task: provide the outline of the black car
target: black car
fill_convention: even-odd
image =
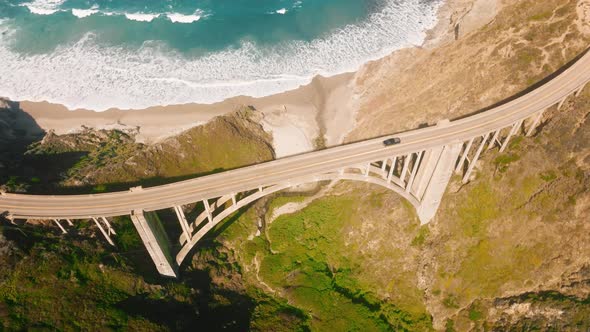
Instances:
[[[385,146],[389,146],[393,145],[398,144],[401,142],[400,138],[395,137],[393,138],[387,139],[383,141],[383,143]]]

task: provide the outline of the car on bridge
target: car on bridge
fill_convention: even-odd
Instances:
[[[399,144],[401,142],[400,138],[396,137],[388,139],[387,139],[383,141],[383,143],[385,146],[389,146]]]

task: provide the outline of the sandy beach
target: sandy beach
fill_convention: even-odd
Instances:
[[[147,143],[154,143],[188,129],[205,123],[213,118],[249,106],[264,114],[262,124],[266,130],[273,133],[275,149],[278,157],[314,150],[317,138],[322,136],[325,145],[330,146],[342,143],[358,122],[357,115],[361,104],[368,105],[372,96],[366,93],[367,85],[367,68],[378,66],[391,72],[391,66],[399,65],[395,58],[407,56],[411,49],[402,49],[385,58],[365,64],[359,71],[326,78],[319,76],[315,77],[311,83],[297,89],[261,98],[239,96],[214,104],[190,104],[152,107],[138,110],[128,110],[112,109],[102,112],[81,109],[69,110],[62,105],[45,102],[20,101],[20,108],[31,116],[42,129],[60,134],[75,132],[84,127],[100,129],[128,129],[137,131],[136,141]],[[440,8],[438,24],[428,32],[428,36],[421,48],[435,48],[445,44],[490,21],[497,11],[495,0],[449,0]],[[458,29],[458,22],[462,22]]]

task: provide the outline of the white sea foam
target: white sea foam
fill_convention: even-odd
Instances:
[[[80,18],[84,18],[90,16],[99,12],[98,8],[99,7],[95,5],[88,9],[72,9],[72,14],[77,17]]]
[[[59,6],[65,2],[65,0],[35,0],[28,3],[22,3],[21,6],[26,6],[31,13],[39,15],[50,15],[60,11]]]
[[[285,8],[284,8],[274,11],[279,14],[282,14],[283,15],[287,13],[287,9]]]
[[[188,58],[154,42],[146,43],[140,50],[130,50],[120,47],[97,46],[96,36],[89,34],[73,45],[62,45],[49,54],[25,55],[11,51],[7,38],[0,38],[0,96],[6,96],[16,100],[49,101],[64,104],[70,108],[85,108],[103,111],[111,107],[126,108],[143,108],[156,105],[182,104],[191,102],[212,103],[237,95],[248,95],[256,97],[282,92],[308,83],[314,75],[331,75],[358,69],[364,62],[379,58],[396,49],[423,43],[426,29],[434,25],[439,3],[427,5],[421,0],[408,0],[401,3],[391,0],[381,12],[371,15],[369,19],[357,24],[344,27],[324,38],[306,42],[288,42],[270,47],[261,48],[254,44],[245,41],[238,49],[230,49],[197,58]]]
[[[170,21],[174,23],[193,23],[207,16],[202,10],[198,9],[191,15],[176,13],[166,13],[162,14],[158,13],[143,13],[139,12],[131,13],[111,11],[100,11],[97,5],[93,5],[90,9],[81,9],[75,8],[71,9],[71,13],[78,18],[84,18],[92,15],[117,16],[124,16],[130,20],[142,22],[150,22],[163,15],[167,16]],[[59,6],[65,2],[65,0],[36,0],[33,2],[20,4],[22,6],[26,6],[32,14],[43,15],[49,15],[65,11],[64,9],[60,9]]]
[[[158,14],[138,13],[124,13],[125,17],[130,20],[138,21],[143,22],[150,22],[156,18],[157,18],[161,15],[159,14]]]
[[[191,15],[186,15],[178,13],[170,13],[166,14],[169,20],[175,23],[192,23],[200,20],[203,14],[202,10],[197,10],[196,12]]]

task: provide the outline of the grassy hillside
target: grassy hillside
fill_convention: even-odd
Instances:
[[[326,193],[309,200],[310,193],[282,193],[259,201],[231,216],[205,237],[181,271],[180,280],[162,280],[157,275],[128,218],[115,219],[117,248],[105,248],[91,223],[81,223],[67,236],[58,235],[56,228],[42,225],[15,227],[4,222],[0,244],[0,329],[188,330],[198,326],[227,331],[332,331],[336,330],[377,331],[477,331],[486,330],[509,331],[536,330],[583,331],[590,328],[590,223],[590,88],[578,98],[569,100],[561,111],[550,109],[534,138],[515,137],[504,154],[495,149],[484,155],[472,181],[464,186],[454,177],[433,223],[420,227],[413,208],[396,194],[369,184],[343,182],[324,187]],[[428,75],[420,76],[430,88],[421,90],[399,78],[399,86],[376,100],[365,112],[353,139],[373,135],[397,125],[411,127],[429,117],[446,113],[440,99],[460,100],[461,110],[473,110],[508,96],[563,65],[587,45],[587,36],[581,31],[578,2],[562,0],[510,0],[496,19],[486,27],[445,48],[418,54],[415,60]],[[152,147],[134,143],[130,133],[91,130],[75,135],[47,136],[21,160],[27,167],[12,167],[3,179],[10,191],[81,190],[99,192],[141,183],[145,185],[165,182],[264,161],[274,156],[267,136],[256,122],[255,114],[248,112],[221,118]],[[288,203],[300,204],[298,211],[273,218],[275,210]],[[171,229],[178,223],[168,210],[159,215]],[[378,110],[408,108],[406,118]],[[425,93],[414,97],[404,88]],[[376,89],[368,93],[378,96],[386,92]],[[416,118],[417,110],[431,110]],[[443,76],[442,63],[450,70]]]
[[[135,185],[142,185],[146,186],[167,183],[274,159],[274,153],[270,144],[271,138],[254,119],[259,115],[254,111],[245,109],[230,115],[216,118],[206,125],[195,127],[155,145],[147,145],[136,143],[132,133],[113,130],[94,130],[88,129],[79,133],[60,135],[49,133],[41,140],[29,146],[21,161],[0,174],[0,183],[4,182],[6,191],[51,192],[64,191],[104,192],[114,190],[123,190]]]

